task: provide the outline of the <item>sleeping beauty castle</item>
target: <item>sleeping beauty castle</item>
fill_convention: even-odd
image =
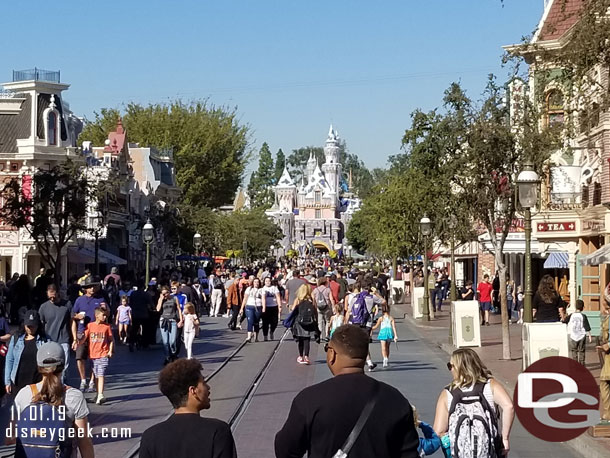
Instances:
[[[309,158],[300,185],[296,185],[286,167],[275,188],[275,203],[266,213],[282,228],[283,238],[276,254],[281,255],[291,249],[297,250],[301,256],[317,252],[344,251],[346,226],[353,213],[360,208],[360,200],[351,194],[344,180],[340,156],[341,151],[338,134],[331,125],[324,148],[325,162],[320,166],[312,153]]]

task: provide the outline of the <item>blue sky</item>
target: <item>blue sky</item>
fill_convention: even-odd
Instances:
[[[160,102],[176,99],[208,98],[213,104],[237,107],[241,121],[251,126],[253,146],[258,150],[263,141],[268,142],[274,154],[280,146],[285,152],[306,145],[323,145],[331,121],[352,150],[371,167],[385,166],[388,156],[399,152],[403,133],[410,123],[410,112],[419,107],[427,110],[439,106],[443,90],[453,81],[460,81],[472,97],[480,93],[490,71],[504,77],[508,71],[501,68],[501,45],[515,43],[534,29],[542,13],[543,0],[504,0],[504,8],[499,0],[398,0],[373,2],[356,0],[261,1],[119,1],[88,2],[67,0],[58,2],[20,2],[12,14],[5,4],[0,20],[2,58],[0,62],[0,81],[10,81],[12,70],[36,67],[62,71],[62,81],[72,84],[66,96],[75,114],[90,117],[102,107],[120,107],[123,102]]]

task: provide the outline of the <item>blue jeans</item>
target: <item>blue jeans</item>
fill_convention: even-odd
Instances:
[[[259,322],[261,318],[262,312],[262,307],[246,306],[245,311],[246,316],[247,320],[247,328],[248,332],[259,332]]]
[[[166,358],[174,357],[177,356],[177,348],[176,344],[177,334],[177,322],[174,320],[165,320],[169,322],[164,326],[161,324],[163,320],[160,320],[160,327],[163,346]]]

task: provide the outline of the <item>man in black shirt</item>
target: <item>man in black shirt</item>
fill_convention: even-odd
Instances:
[[[159,389],[170,401],[175,409],[174,414],[169,419],[146,430],[142,436],[139,454],[140,458],[236,458],[237,454],[231,430],[227,423],[216,419],[204,418],[200,417],[200,411],[210,407],[209,388],[201,373],[202,368],[200,362],[194,359],[180,359],[167,365],[161,372],[159,378]]]
[[[310,458],[325,458],[333,456],[345,443],[367,402],[377,390],[376,401],[372,412],[349,454],[350,458],[368,458],[372,457],[401,458],[419,457],[418,451],[419,439],[414,423],[413,412],[409,402],[399,391],[389,385],[364,375],[364,367],[368,351],[369,336],[360,326],[345,325],[336,329],[327,348],[327,365],[335,377],[305,389],[296,396],[285,424],[275,437],[275,452],[277,458],[296,458],[306,455]]]

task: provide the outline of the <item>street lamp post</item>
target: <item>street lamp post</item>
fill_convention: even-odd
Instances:
[[[149,218],[146,223],[143,227],[142,232],[143,240],[146,245],[146,271],[145,276],[146,286],[148,286],[150,278],[150,245],[154,239],[154,228]]]
[[[526,163],[523,170],[518,176],[516,182],[518,186],[519,202],[524,211],[525,239],[525,285],[524,306],[523,321],[529,323],[533,322],[532,303],[532,297],[533,293],[532,288],[531,259],[531,234],[532,230],[531,223],[531,208],[535,207],[537,202],[539,178],[531,163]]]
[[[452,214],[449,219],[448,227],[450,228],[451,232],[451,273],[450,296],[450,301],[453,302],[457,300],[456,281],[455,258],[455,230],[457,226],[457,220],[454,214]],[[449,312],[449,344],[453,344],[453,337],[452,308],[450,305]]]
[[[195,249],[195,253],[197,257],[202,246],[202,236],[197,232],[193,237],[193,245]]]
[[[431,222],[429,218],[425,215],[420,221],[420,229],[422,234],[424,238],[424,289],[423,304],[423,308],[422,312],[424,321],[430,321],[429,303],[428,278],[428,268],[427,245],[427,239],[431,232]]]

